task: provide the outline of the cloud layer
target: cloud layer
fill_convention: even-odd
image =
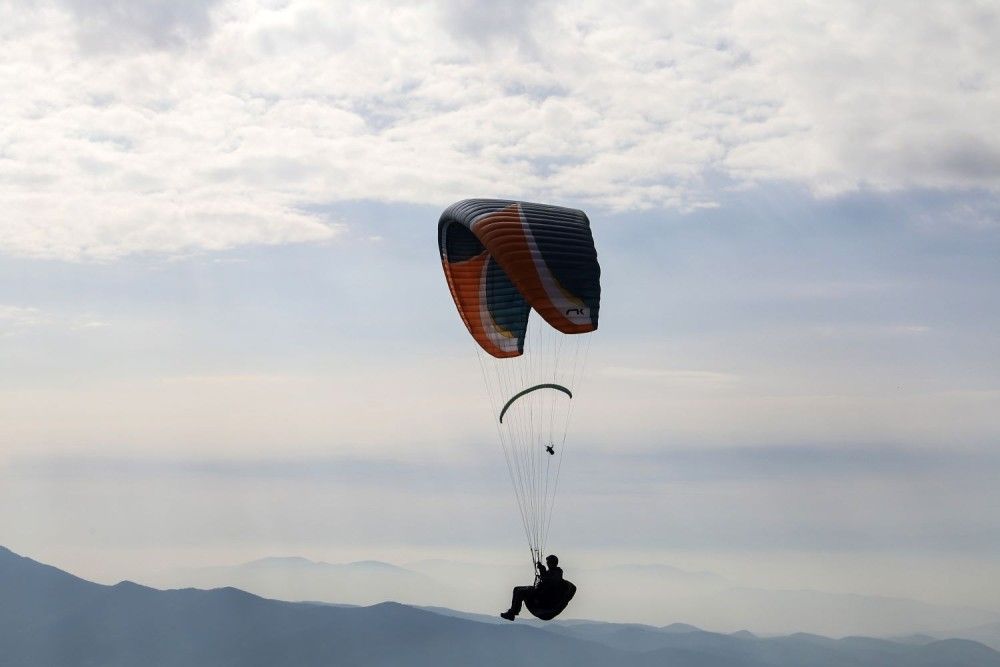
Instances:
[[[998,12],[989,2],[934,6],[914,13],[906,3],[817,3],[807,6],[764,2],[636,4],[627,9],[600,3],[440,3],[436,4],[281,2],[197,3],[188,2],[98,3],[69,0],[32,8],[16,3],[0,3],[1,87],[16,94],[0,99],[0,251],[16,255],[77,259],[326,240],[343,229],[323,205],[357,199],[440,205],[464,196],[488,194],[557,200],[606,209],[691,208],[715,205],[720,188],[773,180],[795,181],[825,195],[861,188],[995,188],[1000,170],[1000,141],[991,126],[1000,112]]]

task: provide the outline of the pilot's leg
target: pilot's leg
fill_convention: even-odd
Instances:
[[[512,600],[510,611],[516,616],[521,611],[523,603],[529,599],[533,595],[535,590],[533,586],[518,586],[513,589]]]

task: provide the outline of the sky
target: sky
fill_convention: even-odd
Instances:
[[[428,556],[517,563],[522,538],[471,342],[453,307],[436,254],[436,221],[448,203],[473,195],[541,201],[585,209],[591,219],[602,269],[601,322],[577,400],[551,544],[583,564],[666,563],[757,585],[899,596],[999,610],[1000,583],[1000,307],[1000,9],[993,3],[834,2],[506,3],[193,2],[189,0],[0,2],[0,470],[0,543],[19,552],[107,582],[165,567],[236,563],[264,556],[299,555],[330,561],[373,558],[400,563]]]

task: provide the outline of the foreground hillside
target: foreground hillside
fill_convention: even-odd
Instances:
[[[537,663],[549,666],[692,667],[880,666],[890,664],[900,667],[1000,667],[1000,653],[973,641],[953,640],[907,643],[864,638],[834,640],[808,634],[763,640],[748,634],[724,635],[687,628],[662,629],[604,624],[582,624],[535,627],[524,623],[500,624],[386,602],[365,608],[273,601],[234,589],[164,591],[125,582],[112,586],[95,584],[0,548],[0,641],[4,667],[147,666],[300,666],[479,665],[487,667]]]

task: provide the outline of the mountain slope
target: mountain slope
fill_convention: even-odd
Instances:
[[[291,601],[310,600],[349,602],[355,604],[369,605],[388,600],[407,602],[425,601],[435,596],[447,595],[449,588],[423,574],[381,561],[362,561],[351,563],[336,563],[317,562],[298,557],[271,557],[233,566],[218,566],[178,570],[149,582],[158,587],[193,586],[203,588],[236,587],[264,597]]]
[[[161,591],[127,582],[112,586],[94,584],[5,550],[0,551],[0,643],[5,667],[96,665],[111,667],[142,664],[150,666],[231,665],[406,665],[475,664],[489,666],[545,660],[548,664],[607,665],[620,657],[611,649],[521,625],[493,626],[439,615],[393,603],[357,608],[267,600],[235,589]]]
[[[544,664],[548,667],[657,667],[772,667],[853,665],[857,667],[880,667],[888,663],[900,667],[1000,667],[1000,654],[976,642],[952,640],[915,644],[865,638],[834,640],[809,634],[770,639],[719,634],[685,628],[585,623],[545,624],[479,622],[442,609],[443,614],[388,602],[364,608],[312,603],[291,603],[265,599],[233,588],[160,590],[125,582],[110,587],[92,583],[0,548],[0,662],[6,667],[148,666],[169,667],[208,665],[223,667],[404,666],[477,665],[483,667],[506,667],[512,664]]]

